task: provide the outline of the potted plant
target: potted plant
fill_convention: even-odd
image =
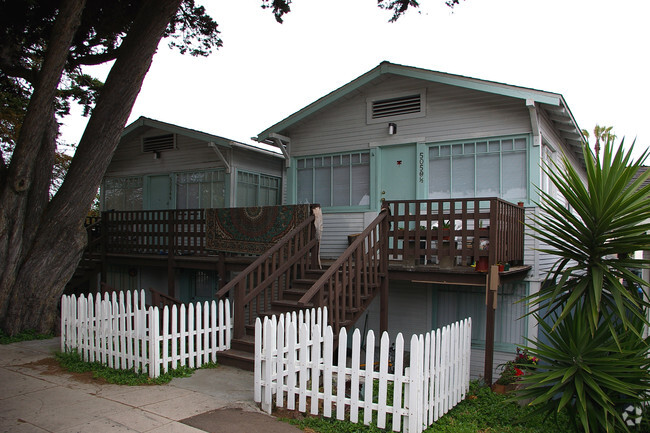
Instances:
[[[517,348],[517,352],[514,360],[508,361],[504,364],[499,378],[492,387],[493,391],[502,394],[513,391],[517,388],[519,380],[525,375],[527,371],[532,371],[537,367],[538,358],[530,355],[526,349]]]

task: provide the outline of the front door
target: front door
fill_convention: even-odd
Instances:
[[[156,175],[148,177],[147,200],[146,199],[147,209],[154,210],[169,209],[173,207],[172,198],[172,184],[170,175]]]
[[[416,199],[416,182],[418,178],[418,170],[415,144],[382,147],[381,151],[380,196],[381,201],[388,200],[409,200]]]

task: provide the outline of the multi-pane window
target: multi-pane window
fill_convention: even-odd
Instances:
[[[225,207],[225,170],[212,171],[183,173],[176,174],[176,209],[217,208]]]
[[[281,180],[280,178],[242,171],[237,171],[237,196],[236,205],[240,207],[261,206],[272,206],[280,204],[280,194]]]
[[[435,199],[442,198],[491,197],[495,196],[508,200],[527,200],[527,139],[523,138],[514,138],[481,140],[450,144],[432,145],[429,151],[429,198]]]
[[[142,210],[143,206],[143,181],[141,177],[109,177],[104,180],[103,192],[104,206],[104,210],[130,211],[135,210]]]
[[[296,159],[297,181],[297,203],[317,203],[324,207],[369,207],[370,201],[370,159],[369,152],[359,152],[346,154],[301,158]]]

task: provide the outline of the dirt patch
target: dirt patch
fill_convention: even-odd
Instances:
[[[104,384],[108,383],[104,379],[98,378],[93,378],[93,372],[70,372],[61,367],[58,361],[55,358],[49,357],[40,360],[20,365],[23,367],[29,368],[39,372],[39,374],[51,376],[58,375],[66,375],[78,382],[88,384]]]
[[[219,409],[191,417],[180,421],[182,423],[212,433],[228,433],[238,431],[250,433],[298,433],[302,431],[296,427],[284,422],[279,421],[272,417],[262,413],[245,411],[239,408],[228,408],[224,409]]]

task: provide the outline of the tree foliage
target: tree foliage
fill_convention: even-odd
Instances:
[[[96,197],[96,192],[111,158],[161,39],[166,37],[169,47],[193,56],[206,56],[222,45],[216,22],[193,0],[0,0],[0,94],[2,98],[0,128],[0,258],[0,327],[11,335],[27,329],[50,332],[55,321],[57,302],[78,263],[86,243],[83,219]],[[72,102],[80,103],[90,118],[72,159],[61,158],[57,151],[58,119],[69,113]],[[262,7],[270,8],[279,22],[290,9],[291,0],[261,0]],[[87,74],[83,67],[105,63],[114,62],[104,83]],[[418,4],[414,1],[398,0],[386,5],[397,17]],[[66,175],[56,193],[49,196],[55,170]]]

